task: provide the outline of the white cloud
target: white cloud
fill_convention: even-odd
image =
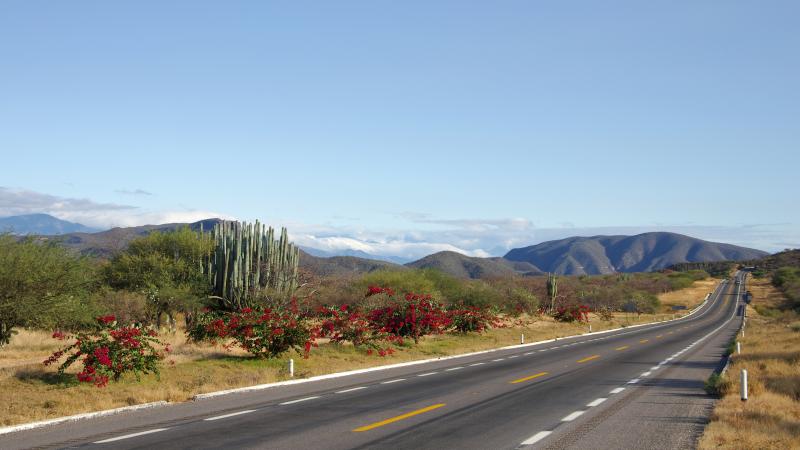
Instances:
[[[0,216],[7,216],[38,213],[45,213],[61,219],[79,223],[96,228],[120,227],[181,222],[191,222],[214,217],[229,219],[234,217],[209,211],[189,209],[158,211],[152,211],[129,205],[110,203],[100,203],[87,199],[61,197],[28,190],[14,189],[0,186]]]

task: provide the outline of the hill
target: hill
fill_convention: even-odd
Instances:
[[[419,260],[406,264],[406,267],[422,269],[436,269],[459,278],[470,278],[474,279],[481,278],[504,277],[519,275],[535,275],[543,273],[535,266],[526,262],[511,261],[500,257],[488,258],[470,257],[459,253],[448,251],[443,251],[425,257]]]
[[[320,257],[312,255],[301,249],[300,254],[300,269],[308,271],[319,276],[336,276],[367,273],[379,270],[406,270],[406,267],[386,261],[350,256],[342,256]]]
[[[658,270],[680,263],[737,260],[753,260],[768,255],[768,252],[728,244],[711,242],[674,233],[660,232],[654,232],[630,236],[609,236],[575,237],[552,241],[509,251],[504,258],[510,260],[530,263],[544,271],[570,275],[593,274],[603,274],[619,272],[644,272]]]
[[[40,235],[60,235],[79,232],[91,233],[99,231],[99,230],[77,223],[62,220],[47,214],[27,214],[0,218],[0,232],[10,232],[17,235],[27,235],[31,234]]]

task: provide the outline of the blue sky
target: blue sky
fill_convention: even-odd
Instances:
[[[415,256],[446,248],[480,256],[562,235],[665,229],[772,250],[800,246],[797,174],[800,163],[800,43],[798,2],[693,1],[689,2],[390,1],[334,2],[66,2],[8,1],[0,5],[0,215],[39,211],[100,226],[194,219],[214,215],[286,225],[300,243],[328,249],[356,248],[375,253]]]

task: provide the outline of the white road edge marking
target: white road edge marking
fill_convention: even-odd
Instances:
[[[140,436],[168,430],[170,428],[161,428],[157,429],[154,429],[141,432],[133,433],[125,435],[103,440],[94,442],[94,444],[100,444],[113,442],[121,440]]]
[[[608,399],[606,398],[599,398],[591,402],[586,405],[588,407],[594,407],[599,405]]]
[[[643,372],[640,376],[641,377],[647,377],[651,375],[651,371],[645,371],[647,372]]]
[[[223,415],[211,417],[204,419],[204,421],[213,421],[236,416],[249,413],[255,412],[257,410],[242,410],[244,411],[240,411]]]
[[[586,411],[576,411],[561,419],[562,422],[567,422],[575,420],[578,417],[582,415]]]
[[[357,387],[343,390],[334,392],[337,394],[341,394],[356,391],[366,389],[368,388],[365,386],[359,386],[361,387]]]
[[[311,396],[313,397],[308,397],[294,400],[281,403],[278,404],[280,405],[288,405],[292,404],[306,401],[316,399],[321,397],[319,396]]]
[[[400,379],[395,379],[382,382],[379,384],[390,384],[403,381],[407,380],[404,378],[398,378]]]
[[[521,445],[532,445],[543,439],[553,433],[551,432],[553,431],[541,431],[522,442]]]
[[[635,384],[639,382],[641,380],[637,378],[631,380],[626,384]]]

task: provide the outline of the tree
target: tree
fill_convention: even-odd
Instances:
[[[174,313],[179,311],[188,312],[196,308],[202,298],[208,295],[209,283],[203,272],[203,265],[211,251],[212,244],[209,236],[192,231],[187,226],[172,232],[165,233],[155,232],[132,241],[127,250],[116,256],[106,268],[105,275],[107,281],[112,288],[142,293],[147,297],[151,311],[151,321],[161,328],[163,315],[167,314],[168,324],[171,330],[175,329]]]
[[[48,327],[63,326],[75,320],[75,316],[86,304],[88,295],[95,285],[95,270],[87,259],[71,254],[64,248],[54,243],[38,242],[32,238],[19,239],[8,234],[1,234],[0,239],[0,346],[8,344],[17,327]]]

